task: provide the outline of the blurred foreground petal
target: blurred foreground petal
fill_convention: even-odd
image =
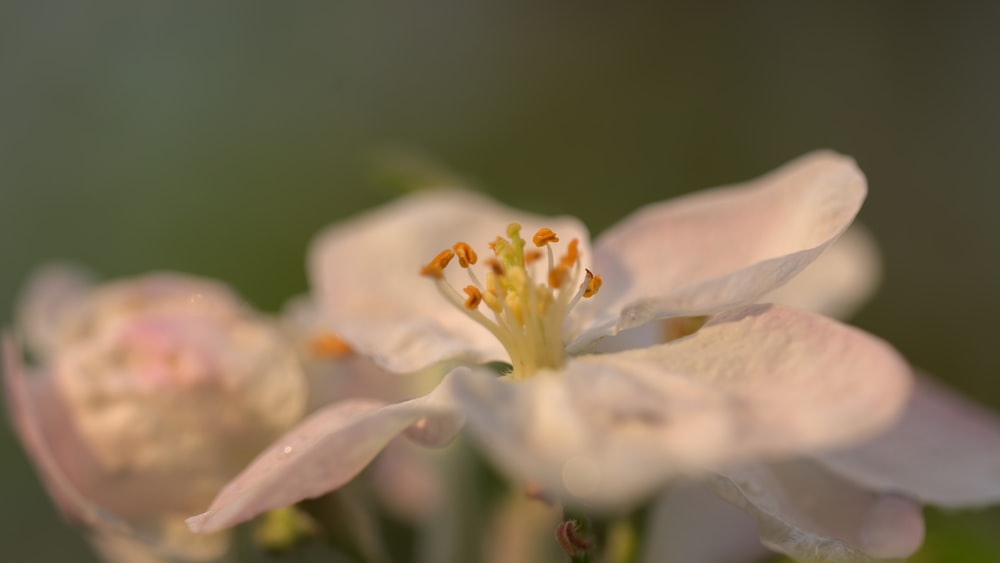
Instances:
[[[873,490],[900,493],[930,504],[950,508],[983,506],[1000,502],[1000,417],[925,376],[918,376],[913,394],[901,419],[887,431],[866,442],[848,449],[818,456],[820,461],[834,471]]]
[[[904,558],[913,554],[921,545],[924,535],[924,524],[919,504],[899,496],[869,492],[809,461],[791,461],[771,464],[753,464],[720,472],[720,476],[707,481],[707,485],[723,498],[748,512],[758,523],[761,540],[766,546],[800,560],[812,562],[859,562],[887,558]]]

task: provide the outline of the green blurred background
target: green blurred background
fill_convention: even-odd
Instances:
[[[114,6],[0,1],[0,317],[9,322],[17,290],[33,267],[51,258],[72,258],[110,277],[171,268],[224,279],[259,306],[271,310],[306,287],[302,260],[308,239],[322,226],[396,195],[381,170],[390,154],[406,154],[442,166],[514,206],[579,216],[597,232],[639,205],[703,187],[747,179],[814,148],[830,147],[855,156],[869,177],[871,192],[861,217],[881,242],[886,268],[882,292],[854,321],[891,341],[912,361],[993,407],[1000,407],[998,333],[1000,273],[1000,112],[999,5],[907,2],[632,4],[589,1],[561,2],[285,3],[124,3]],[[90,561],[83,544],[60,520],[43,495],[10,429],[0,428],[0,533],[5,561]],[[930,514],[930,539],[919,561],[1000,561],[1000,510],[958,515]]]

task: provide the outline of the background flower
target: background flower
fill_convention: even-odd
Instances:
[[[92,286],[83,272],[61,265],[43,269],[29,281],[21,303],[23,332],[35,365],[24,367],[14,340],[7,339],[4,349],[7,396],[15,426],[51,496],[66,517],[86,526],[98,551],[112,561],[134,561],[141,557],[199,561],[219,558],[227,548],[224,535],[209,538],[193,536],[183,528],[181,516],[206,504],[220,486],[270,441],[301,418],[305,411],[307,384],[295,350],[274,322],[251,310],[225,286],[199,278],[166,272]]]

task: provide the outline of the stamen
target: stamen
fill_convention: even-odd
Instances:
[[[483,300],[483,295],[478,288],[471,285],[464,288],[464,291],[468,296],[464,304],[467,309],[477,309],[479,305]]]
[[[329,359],[334,359],[352,355],[354,352],[350,345],[336,336],[332,332],[323,331],[309,342],[309,348],[313,355],[320,358]]]
[[[446,249],[440,253],[420,270],[420,275],[426,276],[438,279],[443,278],[443,271],[455,255],[455,253],[450,249]]]
[[[542,253],[537,250],[530,250],[525,252],[525,256],[524,258],[525,264],[529,264],[533,263],[542,257]]]
[[[498,260],[494,258],[490,258],[485,261],[486,265],[491,268],[492,272],[497,276],[504,276],[504,270],[502,266]]]
[[[548,281],[549,287],[556,289],[560,288],[569,276],[568,268],[561,264],[549,270]]]
[[[542,228],[536,232],[532,239],[533,244],[537,247],[541,247],[553,242],[559,242],[558,236],[550,228]]]
[[[579,252],[578,248],[579,240],[574,238],[568,245],[566,255],[561,259],[560,264],[565,266],[568,268],[575,264],[579,259]]]
[[[586,269],[586,288],[583,293],[582,298],[590,298],[598,292],[603,283],[600,275],[595,275],[588,269]]]
[[[468,268],[470,264],[476,264],[478,259],[477,255],[467,243],[463,242],[458,242],[453,247],[455,253],[459,261],[459,265],[463,268]]]

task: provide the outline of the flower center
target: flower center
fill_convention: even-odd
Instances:
[[[494,334],[510,355],[513,378],[525,378],[544,368],[558,369],[564,365],[566,354],[563,339],[563,324],[569,313],[579,300],[593,296],[601,286],[601,277],[581,267],[577,238],[570,241],[563,256],[557,261],[551,244],[559,242],[558,236],[548,228],[539,229],[531,239],[535,247],[525,250],[526,242],[520,235],[521,225],[512,222],[507,228],[507,238],[498,236],[489,246],[495,256],[484,262],[488,269],[484,285],[470,267],[477,263],[478,256],[466,242],[459,242],[440,253],[420,270],[420,274],[434,279],[442,295],[471,318]],[[444,278],[444,270],[456,256],[460,267],[467,271],[471,284],[463,288],[464,297]],[[544,277],[535,275],[543,273],[538,263],[546,254],[548,267]]]

